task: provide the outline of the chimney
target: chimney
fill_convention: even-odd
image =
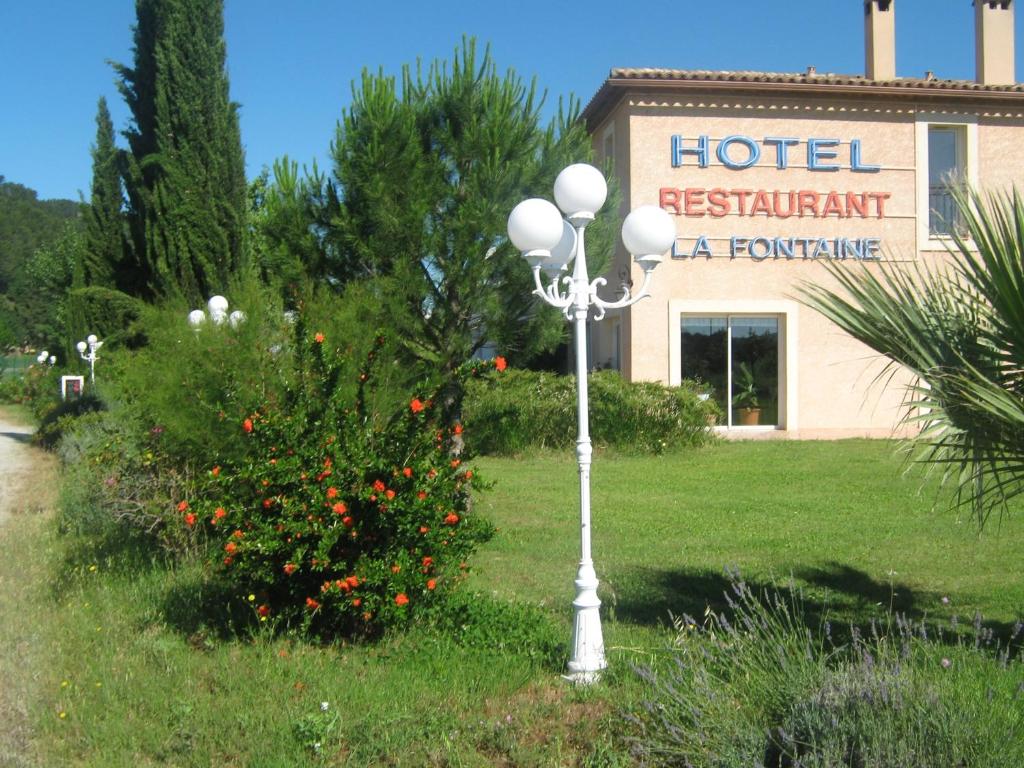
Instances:
[[[984,85],[1011,85],[1015,83],[1014,44],[1014,13],[1012,0],[973,0],[975,11],[976,81]]]
[[[864,0],[865,20],[865,69],[866,77],[871,80],[895,80],[895,37],[894,0]]]

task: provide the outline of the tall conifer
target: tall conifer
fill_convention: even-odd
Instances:
[[[86,214],[86,227],[81,269],[81,280],[87,285],[114,287],[115,276],[121,265],[124,249],[123,216],[123,195],[113,126],[105,98],[101,97],[98,103],[96,120],[97,128],[96,141],[92,150],[93,170],[90,205]]]
[[[129,145],[125,173],[136,292],[155,296],[181,294],[196,302],[225,289],[229,276],[241,267],[245,251],[246,183],[236,103],[230,102],[225,60],[222,0],[137,0],[133,67],[119,66],[120,88],[132,114],[132,125],[126,133]]]

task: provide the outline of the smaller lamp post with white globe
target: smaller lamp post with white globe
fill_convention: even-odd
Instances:
[[[592,448],[589,432],[586,325],[591,307],[596,307],[593,320],[600,321],[608,309],[625,308],[650,295],[648,290],[652,273],[676,238],[675,224],[664,210],[652,205],[638,207],[625,218],[621,239],[645,275],[640,289],[634,296],[625,284],[618,299],[606,302],[596,292],[607,283],[602,276],[591,281],[587,268],[583,232],[607,199],[607,184],[601,172],[587,164],[574,164],[564,169],[555,180],[554,195],[558,208],[545,200],[536,198],[523,201],[509,214],[508,235],[532,268],[535,284],[533,293],[574,321],[578,419],[577,455],[580,482],[581,558],[575,579],[574,620],[571,654],[567,678],[575,683],[593,683],[607,665],[599,614],[598,582],[591,555],[590,476]],[[563,274],[574,259],[572,276]]]
[[[95,381],[94,371],[95,363],[98,358],[97,352],[104,343],[99,340],[95,334],[90,334],[85,341],[80,341],[76,346],[82,359],[88,362],[90,366],[90,383],[94,385]],[[88,348],[88,354],[85,352]]]

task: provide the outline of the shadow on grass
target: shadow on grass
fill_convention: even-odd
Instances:
[[[943,606],[937,593],[913,589],[903,582],[876,580],[865,572],[846,564],[831,561],[823,566],[801,569],[785,579],[761,580],[742,579],[755,595],[796,592],[800,608],[799,617],[813,632],[822,629],[827,621],[832,635],[839,643],[848,640],[853,626],[864,630],[898,615],[912,623],[949,631],[951,612]],[[640,567],[631,569],[605,581],[602,598],[612,619],[646,626],[671,626],[673,617],[689,616],[701,624],[708,609],[716,613],[731,614],[728,597],[733,597],[737,575],[727,569],[717,573],[705,570]],[[995,642],[1019,641],[1019,623],[986,621],[981,626],[969,616],[960,616],[960,631],[976,630]]]

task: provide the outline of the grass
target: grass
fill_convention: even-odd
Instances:
[[[11,734],[0,736],[0,765],[152,766],[489,765],[628,765],[620,711],[643,693],[629,665],[658,658],[670,641],[669,612],[699,614],[728,587],[722,566],[737,565],[752,585],[791,577],[804,587],[808,611],[862,621],[890,608],[937,620],[982,611],[1000,632],[1024,611],[1024,575],[1020,567],[1024,528],[1018,514],[981,534],[936,502],[936,487],[902,475],[889,442],[852,441],[837,443],[731,443],[700,451],[655,457],[597,455],[594,465],[594,553],[601,589],[610,671],[595,689],[575,690],[562,684],[557,670],[514,649],[462,644],[438,635],[398,637],[376,645],[311,645],[286,636],[226,628],[216,618],[230,614],[204,586],[201,563],[168,567],[133,549],[104,552],[58,536],[51,516],[27,513],[0,530],[0,616],[0,668],[21,709]],[[579,537],[575,464],[571,456],[550,454],[513,460],[483,459],[477,464],[495,486],[480,497],[479,508],[499,525],[498,535],[477,557],[469,587],[542,605],[567,636]]]

